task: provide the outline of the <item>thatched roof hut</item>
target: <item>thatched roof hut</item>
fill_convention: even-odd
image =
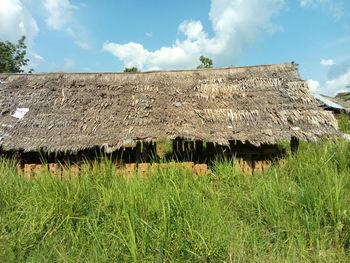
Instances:
[[[133,141],[155,141],[180,137],[186,139],[200,140],[225,145],[231,140],[247,142],[257,146],[261,144],[274,144],[281,140],[289,140],[294,137],[309,141],[315,141],[325,136],[331,136],[337,133],[337,124],[332,114],[317,107],[316,99],[310,96],[306,82],[300,79],[296,65],[292,63],[285,64],[209,69],[170,71],[159,71],[136,73],[55,73],[33,74],[0,74],[0,145],[4,150],[19,149],[30,151],[43,147],[49,151],[72,151],[99,146],[111,151],[118,149]]]

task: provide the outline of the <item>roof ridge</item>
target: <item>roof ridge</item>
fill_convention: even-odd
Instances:
[[[86,75],[93,74],[147,74],[152,73],[173,72],[180,72],[211,71],[215,71],[233,69],[242,69],[240,68],[247,69],[253,68],[268,67],[273,67],[284,66],[288,65],[289,66],[293,66],[297,67],[297,64],[293,62],[283,62],[285,63],[273,64],[249,65],[247,66],[233,66],[229,67],[211,68],[189,69],[167,70],[152,70],[140,72],[51,72],[29,73],[0,73],[0,76],[5,75],[24,75],[22,76],[31,75],[42,75],[65,74],[69,75],[78,74],[84,75],[85,73]]]

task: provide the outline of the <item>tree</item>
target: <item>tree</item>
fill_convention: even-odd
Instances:
[[[21,68],[27,65],[29,61],[29,59],[25,58],[26,54],[26,50],[27,46],[25,44],[25,36],[23,36],[19,39],[17,44],[14,44],[8,41],[2,42],[0,42],[0,73],[20,73],[25,71]],[[29,73],[32,73],[33,69],[29,69]]]
[[[124,72],[140,72],[137,67],[132,67],[130,68],[124,68]]]
[[[212,59],[202,56],[200,56],[199,60],[200,60],[202,64],[201,63],[198,67],[197,65],[198,70],[200,68],[211,68],[213,67],[213,63]]]

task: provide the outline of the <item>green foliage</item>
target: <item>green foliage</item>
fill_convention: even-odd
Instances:
[[[137,67],[132,67],[130,68],[124,68],[124,72],[140,72]]]
[[[200,68],[212,68],[213,66],[213,61],[209,58],[202,56],[201,55],[199,59],[201,62],[201,63],[198,67],[197,65],[198,70]]]
[[[336,94],[336,97],[346,101],[350,100],[350,92],[340,92]],[[346,86],[346,88],[350,89],[350,86]]]
[[[341,112],[339,116],[338,123],[339,128],[341,132],[346,133],[350,133],[350,118],[343,112]]]
[[[347,93],[338,97],[346,101],[350,100],[350,93]]]
[[[25,36],[23,36],[19,39],[17,44],[14,44],[8,41],[2,42],[0,42],[0,73],[20,73],[25,71],[21,68],[27,65],[29,61],[29,59],[25,58],[26,54]],[[33,73],[33,69],[29,69],[29,73]]]
[[[194,262],[350,262],[350,215],[349,211],[350,193],[350,143],[344,141],[315,144],[301,143],[299,153],[289,157],[285,168],[274,167],[269,171],[251,176],[238,175],[234,170],[235,161],[215,162],[212,175],[195,177],[187,169],[177,170],[173,167],[163,170],[157,170],[146,179],[136,176],[129,179],[117,174],[113,165],[105,159],[105,165],[82,169],[82,176],[68,180],[58,180],[46,174],[31,180],[27,180],[17,175],[14,162],[0,161],[0,259],[5,262]]]

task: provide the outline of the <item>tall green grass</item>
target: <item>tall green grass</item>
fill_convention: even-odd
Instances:
[[[339,116],[338,123],[339,128],[341,132],[346,133],[350,133],[350,118],[343,112],[341,112]]]
[[[31,180],[26,180],[17,175],[14,162],[0,160],[0,261],[5,262],[270,262],[350,262],[350,232],[350,144],[344,141],[335,143],[329,142],[317,144],[302,143],[298,154],[289,157],[286,168],[273,167],[270,171],[250,176],[235,174],[234,161],[230,160],[213,163],[213,174],[207,176],[195,177],[186,169],[178,171],[174,167],[164,170],[158,170],[144,179],[138,176],[128,179],[115,173],[113,165],[106,160],[103,167],[84,168],[82,176],[68,180],[59,180],[45,174]]]

